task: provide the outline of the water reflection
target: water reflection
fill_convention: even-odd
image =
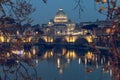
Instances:
[[[105,52],[101,51],[102,53],[93,52],[89,50],[85,49],[72,49],[61,47],[51,48],[47,48],[39,46],[35,46],[27,45],[30,47],[23,46],[25,47],[20,48],[16,49],[18,48],[12,49],[14,48],[5,48],[4,51],[1,52],[0,57],[0,80],[81,80],[79,79],[86,80],[116,80],[111,78],[113,78],[113,68],[111,68],[111,56],[108,55],[108,52],[104,51]]]

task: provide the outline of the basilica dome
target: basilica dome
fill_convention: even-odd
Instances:
[[[68,19],[65,13],[61,7],[56,14],[54,20],[55,23],[63,23],[68,22]]]

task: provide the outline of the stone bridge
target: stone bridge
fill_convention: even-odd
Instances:
[[[38,42],[40,44],[52,43],[57,44],[67,44],[65,43],[74,44],[78,44],[91,43],[92,41],[92,37],[87,35],[86,36],[78,35],[40,35],[42,36],[37,36],[33,38],[37,41],[35,42]]]
[[[66,45],[71,44],[76,44],[74,45],[90,43],[92,42],[92,37],[89,35],[83,35],[85,36],[79,35],[38,35],[32,36],[33,35],[29,36],[23,36],[19,38],[24,42],[28,42],[32,43],[30,42],[41,44],[65,44],[63,45],[68,44]],[[10,37],[5,37],[7,38],[0,37],[0,42],[12,42],[10,41],[15,42],[16,40],[16,36],[8,36]]]

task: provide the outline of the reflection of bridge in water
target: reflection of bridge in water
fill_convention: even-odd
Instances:
[[[40,44],[47,44],[45,43],[50,44],[64,45],[69,45],[67,44],[73,45],[77,45],[90,44],[88,43],[92,42],[92,37],[88,35],[83,35],[85,36],[81,35],[43,35],[35,37],[34,36],[34,40],[37,40],[34,42],[38,42]]]
[[[0,59],[0,64],[5,64],[0,66],[6,67],[8,66],[7,76],[10,77],[9,74],[13,76],[12,78],[13,79],[14,77],[15,79],[14,75],[15,77],[17,72],[17,76],[20,76],[15,78],[17,78],[20,78],[17,80],[23,80],[23,78],[21,76],[20,72],[24,72],[26,69],[26,73],[23,74],[29,78],[24,80],[39,80],[34,77],[38,77],[41,76],[39,72],[42,72],[40,68],[41,68],[41,65],[46,68],[45,72],[48,73],[50,72],[46,70],[50,69],[48,68],[52,66],[53,66],[51,70],[56,69],[55,73],[53,73],[55,76],[58,71],[61,74],[65,74],[66,69],[69,69],[70,71],[74,70],[78,70],[77,71],[77,74],[85,73],[85,75],[86,77],[88,73],[94,75],[95,73],[93,72],[97,72],[98,75],[105,74],[101,77],[103,78],[103,76],[110,75],[111,77],[112,73],[110,74],[111,68],[109,68],[110,64],[109,58],[111,58],[107,55],[106,57],[105,53],[97,54],[88,50],[84,49],[67,49],[63,47],[58,47],[60,46],[53,48],[45,48],[41,46],[32,46],[29,50],[25,50],[24,48],[20,50],[18,49],[15,50],[11,48],[7,48],[10,50],[4,51],[4,53],[0,55],[2,55],[1,61]],[[74,66],[75,64],[75,68],[72,68],[70,69],[66,66],[72,67],[70,66]],[[4,76],[1,76],[2,80],[5,80]],[[5,74],[7,72],[1,72],[1,74]],[[14,71],[15,73],[11,74],[11,71]],[[2,67],[0,69],[2,71],[4,71]],[[33,73],[28,73],[28,75],[27,76],[27,72],[31,72],[30,71]],[[38,76],[31,76],[32,74],[36,75]],[[13,65],[12,67],[8,67],[11,65]],[[80,68],[81,70],[80,72],[78,71]],[[2,63],[4,59],[4,61],[6,62]],[[33,71],[35,69],[38,71]],[[47,64],[48,66],[45,65],[43,64]],[[99,74],[98,73],[98,68],[99,70]],[[52,64],[52,65],[50,64],[51,62]],[[79,69],[77,67],[79,66]],[[80,67],[80,66],[84,66],[82,67]],[[20,66],[21,68],[18,67]],[[44,76],[47,77],[49,76]],[[109,78],[110,80],[110,77]]]

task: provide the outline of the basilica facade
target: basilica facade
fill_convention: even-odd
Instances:
[[[47,34],[60,35],[68,35],[72,34],[72,33],[75,29],[75,23],[71,22],[71,20],[69,20],[67,16],[61,7],[56,14],[54,18],[55,19],[50,20],[44,27],[45,28],[44,32]]]

